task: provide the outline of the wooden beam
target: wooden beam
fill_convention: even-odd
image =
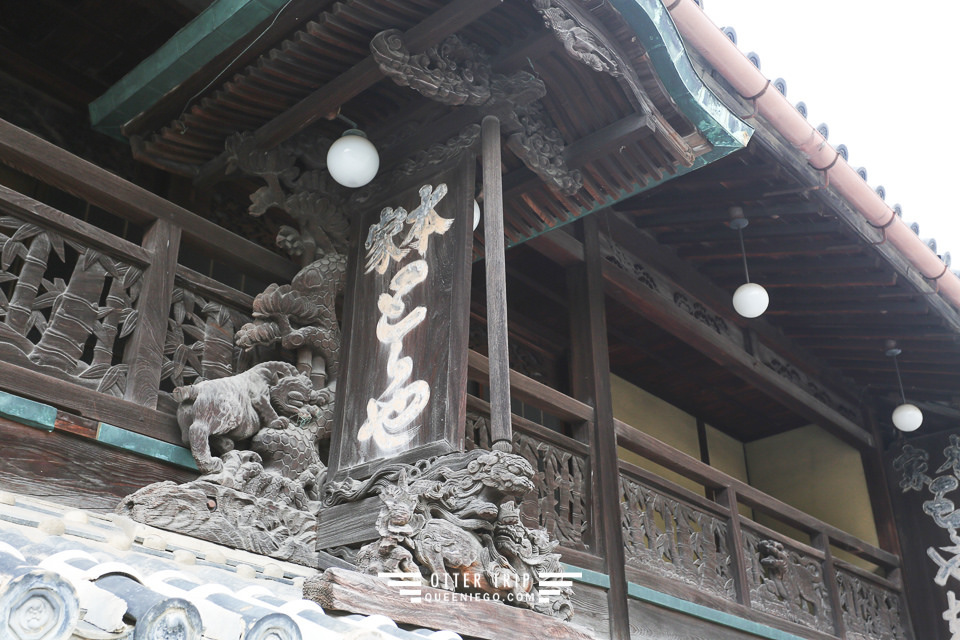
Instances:
[[[459,602],[450,597],[450,592],[425,586],[419,587],[422,601],[413,603],[410,597],[384,579],[354,571],[332,568],[307,579],[303,587],[303,596],[320,604],[323,608],[371,615],[385,615],[396,622],[430,628],[450,630],[468,637],[495,640],[502,638],[521,638],[535,640],[587,640],[591,637],[573,625],[542,614],[497,602],[479,599],[467,602]]]
[[[908,283],[917,291],[929,295],[930,304],[955,334],[960,332],[960,311],[936,292],[936,283],[926,280],[898,249],[890,243],[882,242],[882,234],[832,188],[823,188],[823,175],[810,165],[806,156],[781,138],[771,127],[757,127],[753,137],[754,143],[774,158],[790,173],[807,185],[812,200],[824,206],[840,219],[863,241],[897,271],[904,282]],[[740,97],[732,95],[727,87],[708,75],[702,81],[728,104],[735,104]]]
[[[182,228],[183,238],[220,260],[247,273],[269,281],[289,281],[298,270],[292,262],[203,218],[25,131],[0,119],[0,161],[37,179],[78,197],[119,217],[145,226],[160,218]]]
[[[680,205],[661,206],[648,208],[641,206],[631,209],[619,204],[615,210],[630,217],[631,222],[639,228],[673,227],[680,224],[693,224],[716,225],[724,224],[730,220],[729,207],[716,208],[710,206],[703,208]],[[783,204],[775,203],[743,206],[746,218],[750,220],[816,215],[821,212],[821,207],[814,203],[800,202]]]
[[[773,516],[778,520],[795,528],[808,533],[822,532],[829,536],[833,545],[867,560],[888,568],[895,568],[900,566],[900,557],[869,544],[849,534],[775,498],[746,483],[726,474],[623,422],[615,420],[618,445],[702,485],[720,490],[731,488],[737,492],[738,502]]]
[[[182,446],[181,434],[175,416],[104,394],[98,393],[88,388],[5,362],[0,369],[0,389],[77,413],[85,417],[104,422],[170,443]]]
[[[757,357],[749,352],[745,344],[739,344],[728,336],[724,336],[651,289],[641,284],[621,269],[605,260],[602,269],[605,290],[610,297],[654,322],[793,411],[819,425],[859,449],[873,445],[873,438],[868,432],[813,395],[805,388],[778,374]],[[546,255],[566,254],[565,262],[583,259],[583,245],[563,231],[541,236],[529,244],[539,250],[547,246]],[[700,301],[708,312],[724,317],[724,312],[711,307],[708,302]],[[657,273],[663,281],[672,282],[668,276]],[[671,283],[674,291],[683,291],[681,287]],[[687,299],[698,300],[691,293]],[[823,388],[834,388],[829,385],[819,385]],[[733,319],[726,315],[730,325]]]
[[[633,114],[592,133],[567,146],[564,152],[564,162],[569,168],[574,169],[581,167],[591,160],[609,153],[611,149],[618,148],[641,138],[654,135],[656,128],[653,117],[648,114]]]

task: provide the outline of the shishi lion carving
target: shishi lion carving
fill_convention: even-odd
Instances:
[[[293,365],[282,362],[267,362],[255,366],[245,372],[230,377],[204,381],[175,389],[173,395],[180,404],[177,416],[184,442],[189,444],[199,470],[206,474],[221,472],[223,465],[222,459],[212,456],[211,441],[219,454],[233,450],[238,442],[254,437],[262,429],[283,429],[290,425],[289,416],[298,415],[302,420],[316,416],[319,410],[318,404],[327,402],[312,386],[308,378],[300,374]],[[280,416],[278,409],[286,415]]]

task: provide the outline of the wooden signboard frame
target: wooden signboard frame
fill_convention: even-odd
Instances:
[[[433,175],[405,182],[363,210],[355,225],[346,285],[341,376],[337,383],[336,417],[332,434],[328,480],[368,477],[381,463],[410,462],[464,449],[472,232],[475,185],[475,154],[467,150]],[[410,236],[417,222],[401,220],[400,207],[412,218],[416,209],[429,214],[430,202],[435,202],[434,216]],[[422,392],[428,387],[429,397],[421,411]],[[398,418],[409,410],[413,421]],[[441,183],[447,192],[440,196]],[[444,231],[445,220],[452,221]]]

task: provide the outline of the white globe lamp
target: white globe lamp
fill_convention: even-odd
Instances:
[[[357,129],[349,129],[331,145],[327,154],[327,168],[332,178],[338,183],[349,188],[357,188],[367,185],[376,175],[379,168],[379,156],[375,146],[369,141],[364,133]]]
[[[887,340],[886,346],[885,355],[892,358],[894,363],[901,400],[901,404],[895,408],[892,414],[892,421],[895,427],[902,432],[911,432],[916,430],[921,426],[923,419],[923,415],[920,409],[916,406],[907,402],[906,400],[898,363],[897,358],[902,352],[894,340]]]
[[[475,231],[478,227],[481,217],[481,209],[477,201],[474,199],[473,208],[473,230]]]
[[[729,227],[737,231],[740,243],[746,283],[740,286],[735,292],[732,300],[734,308],[739,315],[746,318],[757,318],[765,312],[769,304],[769,296],[767,292],[761,285],[750,282],[750,279],[743,237],[743,230],[749,223],[745,216],[742,207],[730,207],[731,219],[729,223]]]
[[[911,432],[916,430],[921,426],[923,419],[923,415],[921,411],[916,405],[905,403],[896,407],[892,414],[892,420],[895,427],[902,432]]]
[[[746,318],[754,318],[758,317],[764,313],[768,307],[769,303],[769,296],[766,290],[760,285],[755,283],[748,282],[738,287],[733,296],[733,304],[734,308],[738,314]]]

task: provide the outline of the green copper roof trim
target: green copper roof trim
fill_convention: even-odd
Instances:
[[[628,582],[628,596],[658,606],[737,630],[770,640],[804,640],[799,636],[730,614],[701,605],[630,582]],[[610,585],[609,577],[605,574],[561,562],[564,572],[579,572],[583,575],[579,578],[571,578],[573,582],[609,589]]]
[[[689,173],[745,147],[755,131],[730,111],[702,81],[687,56],[681,37],[667,10],[660,0],[609,0],[635,33],[647,52],[664,86],[682,113],[690,120],[712,145],[710,152],[697,157],[691,167],[679,167],[673,175],[665,174],[661,179],[649,181],[642,185],[634,183],[633,188],[623,190],[591,208],[581,208],[570,212],[570,217],[564,222],[526,236],[518,241],[508,241],[507,247],[515,246],[587,215],[597,212],[659,185],[669,180]]]
[[[122,125],[157,102],[160,98],[183,82],[199,69],[227,49],[288,2],[288,0],[216,0],[156,51],[88,106],[94,129],[123,140],[120,130]]]
[[[96,439],[100,442],[146,456],[162,460],[197,471],[197,467],[189,449],[171,444],[157,439],[101,422],[98,426]]]
[[[4,392],[0,392],[0,415],[12,421],[47,431],[53,431],[57,414],[57,408]]]
[[[693,67],[687,54],[680,35],[668,11],[661,0],[609,0],[630,26],[647,52],[662,83],[681,111],[707,138],[715,148],[726,149],[728,153],[745,147],[753,134],[753,128],[742,121],[732,112],[705,86]]]

